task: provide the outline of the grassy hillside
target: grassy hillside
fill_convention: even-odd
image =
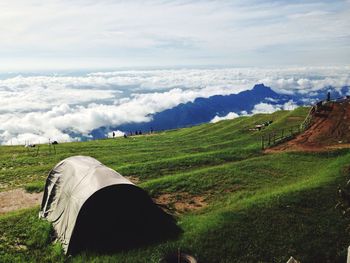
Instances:
[[[237,119],[156,134],[125,139],[121,138],[79,143],[58,144],[55,155],[49,153],[48,146],[40,146],[38,155],[21,147],[0,147],[0,191],[21,187],[34,191],[42,189],[47,173],[59,161],[71,155],[90,155],[124,175],[138,180],[138,185],[147,190],[153,197],[166,196],[173,201],[167,206],[176,216],[183,233],[179,238],[148,247],[112,255],[80,255],[67,259],[73,262],[157,262],[162,255],[180,248],[193,254],[203,262],[285,262],[292,255],[303,262],[344,262],[350,234],[346,230],[349,222],[335,209],[337,186],[348,179],[347,168],[350,164],[350,151],[346,149],[333,152],[313,153],[287,153],[267,154],[261,153],[260,136],[272,130],[291,127],[301,123],[307,113],[308,108],[299,108],[291,112],[281,111],[270,114],[259,114],[252,117],[241,117]],[[38,207],[0,216],[0,262],[27,261],[66,261],[58,244],[51,244],[52,232],[50,224],[37,219]],[[199,209],[178,209],[175,203],[194,203],[199,198],[203,207]],[[272,119],[274,123],[263,131],[248,131],[253,125]]]

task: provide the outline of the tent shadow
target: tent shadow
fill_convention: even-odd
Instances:
[[[182,230],[178,227],[174,218],[165,212],[155,204],[146,192],[142,189],[133,185],[124,184],[107,186],[96,192],[85,202],[80,211],[76,222],[68,249],[68,253],[72,255],[83,252],[103,254],[108,254],[146,246],[170,239],[178,237]]]

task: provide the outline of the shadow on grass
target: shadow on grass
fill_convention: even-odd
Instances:
[[[246,210],[223,212],[219,218],[219,223],[214,227],[203,232],[193,246],[197,247],[197,252],[205,262],[286,262],[291,255],[302,262],[345,262],[350,236],[348,229],[350,223],[348,218],[344,218],[335,207],[337,186],[333,184],[313,189],[292,193],[277,198],[263,204],[255,205]]]

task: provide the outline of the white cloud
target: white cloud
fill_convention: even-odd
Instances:
[[[47,140],[51,138],[59,141],[76,140],[67,133],[78,133],[86,136],[94,129],[104,126],[115,126],[126,123],[148,121],[152,119],[150,115],[196,99],[198,97],[207,97],[220,94],[225,95],[235,93],[252,88],[254,84],[263,82],[270,85],[275,91],[287,93],[310,93],[325,86],[333,85],[337,88],[350,84],[349,67],[330,67],[326,68],[294,68],[274,69],[242,68],[207,69],[156,70],[101,72],[72,76],[62,75],[40,76],[27,76],[9,77],[0,79],[0,144],[22,143],[26,140],[36,143]],[[290,109],[296,106],[291,101],[284,105],[275,105],[267,104],[257,105],[253,112],[271,112],[277,109]]]
[[[292,101],[288,101],[282,105],[276,104],[275,105],[267,103],[260,103],[255,105],[252,111],[253,114],[264,113],[272,113],[279,110],[293,110],[299,106]]]
[[[108,138],[120,137],[124,136],[125,133],[119,130],[114,131],[108,132],[107,137],[108,135]],[[113,135],[114,132],[114,137]]]
[[[323,88],[329,86],[341,89],[339,88],[350,85],[350,79],[349,66],[344,67],[306,67],[284,68],[276,69],[271,71],[267,70],[262,71],[263,74],[259,74],[260,78],[259,81],[282,93],[291,94],[289,93],[297,92],[303,94],[309,93]]]
[[[260,103],[255,105],[253,110],[252,111],[253,114],[264,113],[272,113],[278,110],[280,110],[280,108],[279,106],[266,103]]]
[[[239,115],[234,112],[231,112],[226,115],[221,117],[220,116],[216,116],[209,122],[212,123],[216,123],[223,120],[229,120],[239,117]]]
[[[296,109],[298,106],[299,105],[296,105],[293,101],[289,101],[285,103],[282,107],[283,110],[290,110],[288,111]]]

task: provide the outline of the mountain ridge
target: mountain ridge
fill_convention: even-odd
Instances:
[[[346,86],[339,90],[332,87],[326,87],[310,94],[299,94],[301,93],[285,94],[279,93],[262,83],[254,85],[252,89],[243,91],[236,94],[224,95],[216,95],[205,98],[201,97],[197,98],[192,102],[182,103],[172,108],[149,115],[153,119],[148,122],[132,123],[128,123],[111,127],[101,127],[92,131],[91,134],[94,139],[99,138],[104,138],[108,132],[115,130],[120,130],[127,133],[133,133],[136,131],[148,132],[152,130],[156,131],[163,130],[173,129],[191,126],[209,122],[216,116],[222,117],[232,112],[237,114],[246,113],[251,114],[255,106],[262,102],[273,106],[282,105],[290,101],[298,106],[309,105],[319,100],[325,99],[328,91],[330,91],[333,98],[349,93],[349,87]]]
[[[151,122],[130,123],[116,126],[111,128],[103,127],[93,130],[91,133],[94,138],[100,138],[105,136],[105,134],[112,130],[120,130],[128,133],[138,131],[147,132],[151,130],[163,130],[172,129],[190,126],[208,122],[216,116],[222,116],[226,115],[230,112],[238,112],[245,111],[249,112],[253,109],[255,105],[263,101],[268,98],[281,102],[281,101],[286,102],[290,99],[289,96],[279,94],[263,84],[257,84],[250,90],[246,90],[236,94],[224,95],[215,95],[208,98],[199,97],[192,102],[182,103],[172,108],[153,114]]]

